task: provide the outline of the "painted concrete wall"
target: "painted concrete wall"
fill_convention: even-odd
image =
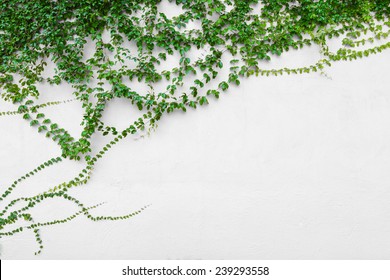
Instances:
[[[41,229],[45,247],[42,256],[33,257],[36,246],[31,231],[1,239],[1,258],[8,259],[274,259],[365,259],[390,258],[390,51],[359,61],[338,63],[326,71],[328,78],[319,74],[279,77],[260,77],[247,79],[238,87],[232,87],[221,99],[195,111],[172,114],[162,120],[157,131],[148,138],[137,140],[126,139],[109,151],[104,159],[97,164],[93,177],[87,185],[70,192],[88,205],[108,202],[92,212],[96,214],[122,215],[148,204],[153,205],[134,219],[115,222],[91,222],[82,216],[69,223]],[[50,158],[60,155],[59,146],[39,134],[18,116],[0,117],[0,188],[4,189],[18,177]],[[11,197],[31,195],[71,178],[83,168],[83,163],[65,161],[22,183]],[[82,112],[80,104],[74,102],[45,109],[45,114],[72,132],[79,135]],[[107,123],[124,128],[135,113],[130,104],[123,100],[117,100],[109,105],[104,117]],[[33,213],[39,222],[66,216],[77,210],[72,205],[56,200],[36,208]],[[318,55],[316,49],[308,49],[280,57],[272,66],[296,66],[314,62]],[[70,97],[70,88],[64,85],[43,93],[42,101],[66,99]],[[109,138],[97,137],[93,139],[95,150],[107,142]],[[12,105],[0,102],[0,111],[12,109]]]

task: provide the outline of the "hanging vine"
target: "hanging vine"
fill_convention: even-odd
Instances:
[[[0,112],[0,117],[19,116],[40,133],[58,144],[60,153],[14,181],[10,186],[2,187],[3,192],[0,197],[0,236],[10,236],[25,230],[32,230],[39,245],[38,254],[43,248],[39,230],[46,226],[67,222],[83,214],[92,221],[126,219],[142,212],[146,207],[127,215],[117,217],[92,215],[90,211],[100,205],[87,207],[68,193],[70,189],[86,184],[90,178],[96,162],[102,158],[106,152],[123,139],[150,133],[156,128],[160,119],[165,115],[179,110],[184,111],[206,105],[210,98],[219,98],[221,93],[251,76],[265,75],[300,74],[321,71],[335,62],[354,60],[378,53],[390,47],[389,35],[390,31],[390,0],[301,0],[297,1],[277,0],[173,0],[106,0],[56,1],[2,0],[0,6],[0,95],[3,100],[16,105],[15,111]],[[64,158],[85,162],[85,166],[75,178],[35,195],[6,201],[8,197],[21,182],[43,170],[60,163]],[[73,135],[45,115],[41,109],[50,106],[59,106],[66,102],[80,102],[84,111],[81,135]],[[106,106],[116,98],[129,99],[134,107],[142,112],[141,116],[121,131],[104,123],[102,117]],[[316,46],[322,58],[312,65],[297,68],[265,69],[264,67],[272,58],[308,46]],[[36,206],[54,198],[66,200],[76,205],[79,211],[64,219],[45,222],[36,222],[29,212]],[[41,104],[38,84],[54,86],[67,83],[73,87],[72,99]],[[94,134],[110,135],[114,138],[98,152],[91,150],[91,139]],[[182,12],[172,17],[161,11],[164,5],[173,5]],[[329,41],[336,38],[342,43],[336,50],[332,50]],[[135,90],[135,82],[144,84],[149,90]],[[47,76],[44,70],[54,66],[54,74]],[[28,225],[8,228],[24,220]],[[93,53],[89,56],[86,49],[93,48]],[[221,78],[222,69],[228,75]],[[175,65],[170,62],[173,58]]]

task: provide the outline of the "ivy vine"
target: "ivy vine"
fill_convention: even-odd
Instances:
[[[86,206],[67,192],[72,188],[86,184],[90,178],[96,162],[102,158],[108,150],[123,139],[148,134],[154,130],[163,116],[176,111],[186,111],[208,104],[210,98],[218,98],[232,86],[238,86],[247,77],[318,72],[338,61],[350,61],[381,52],[390,47],[389,35],[390,31],[390,0],[296,0],[175,0],[82,0],[78,1],[56,0],[5,0],[0,2],[0,95],[2,99],[17,106],[14,111],[0,112],[0,117],[19,116],[38,132],[57,143],[61,152],[14,181],[10,186],[5,187],[0,197],[0,237],[14,235],[25,230],[32,230],[39,247],[36,254],[42,251],[41,227],[67,222],[83,214],[92,221],[127,219],[141,212],[146,207],[127,215],[117,217],[92,215],[90,211],[100,205]],[[7,202],[8,197],[20,182],[47,168],[60,163],[65,158],[86,162],[85,166],[77,176],[46,191],[30,197],[21,197]],[[43,109],[49,106],[60,105],[67,102],[81,102],[83,110],[82,135],[73,135],[45,115]],[[128,99],[143,115],[122,130],[106,125],[101,118],[109,102],[117,98]],[[316,46],[322,58],[312,65],[297,68],[265,69],[265,65],[274,57],[308,46]],[[53,198],[63,199],[78,206],[79,211],[64,219],[37,223],[29,212],[37,205]],[[39,104],[40,94],[37,85],[42,84],[54,86],[66,83],[72,86],[73,99]],[[92,151],[91,140],[95,133],[113,137],[100,151]],[[163,5],[174,5],[183,12],[172,17],[162,12]],[[336,50],[332,50],[329,41],[337,37],[341,44]],[[149,90],[141,91],[132,86],[137,82],[146,85]],[[44,70],[53,66],[54,74],[47,76]],[[86,51],[91,44],[94,52],[89,56]],[[226,77],[220,78],[222,70],[228,73]],[[17,226],[22,220],[29,225]],[[168,61],[173,58],[177,61],[175,65]]]

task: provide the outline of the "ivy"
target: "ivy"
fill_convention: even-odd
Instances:
[[[127,219],[145,209],[120,217],[94,216],[89,212],[100,205],[87,207],[68,193],[69,189],[86,184],[91,177],[94,166],[111,148],[124,139],[142,137],[149,134],[157,128],[159,122],[165,115],[179,110],[184,112],[209,104],[209,98],[220,98],[220,93],[230,90],[251,76],[274,76],[320,72],[338,61],[351,61],[379,53],[390,48],[390,0],[319,0],[315,1],[261,0],[240,1],[236,0],[116,0],[44,1],[11,0],[0,3],[0,98],[17,106],[15,111],[0,112],[0,117],[19,116],[35,130],[58,144],[61,156],[49,160],[22,176],[5,189],[0,198],[0,236],[16,234],[24,230],[32,230],[39,248],[37,254],[43,249],[40,231],[42,227],[71,221],[80,215],[84,215],[93,221]],[[44,169],[59,163],[65,158],[73,160],[84,160],[86,164],[77,176],[32,197],[23,197],[4,202],[22,180],[29,178]],[[68,102],[79,102],[84,109],[81,135],[73,135],[47,117],[42,110],[49,106],[58,106]],[[128,99],[136,110],[142,111],[142,116],[122,131],[104,124],[102,117],[107,105],[115,98]],[[275,56],[314,45],[318,47],[322,58],[313,64],[297,68],[265,69],[260,68]],[[65,219],[37,223],[28,211],[51,198],[62,199],[76,205],[80,210]],[[38,104],[41,94],[38,89],[43,83],[54,86],[68,84],[72,86],[73,99]],[[99,152],[92,151],[92,142],[96,134],[114,137]],[[182,8],[183,13],[170,18],[160,11],[160,6],[169,2]],[[342,44],[340,48],[332,52],[329,47],[329,40],[338,38]],[[6,229],[9,225],[17,223],[21,220],[30,224],[11,230]],[[145,85],[148,91],[137,91],[133,85],[136,81]],[[92,55],[88,58],[85,51],[88,41],[94,46]],[[44,73],[50,64],[55,73],[48,77]],[[216,87],[212,85],[223,73],[228,73],[226,78],[219,79]],[[196,49],[202,53],[196,59],[191,55]],[[200,25],[197,29],[187,28],[191,24]],[[173,58],[177,65],[167,63]]]

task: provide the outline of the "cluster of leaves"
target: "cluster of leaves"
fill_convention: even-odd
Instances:
[[[321,71],[335,61],[356,59],[380,52],[390,47],[390,42],[386,41],[390,33],[390,0],[350,0],[346,1],[326,0],[245,0],[114,0],[46,1],[6,0],[0,4],[0,79],[1,99],[18,105],[17,111],[4,112],[0,115],[21,115],[33,127],[57,143],[61,150],[61,156],[49,160],[13,183],[0,198],[0,204],[12,192],[19,182],[47,167],[59,162],[64,158],[86,161],[86,167],[73,179],[35,196],[15,199],[3,206],[3,210],[0,214],[0,235],[12,235],[25,229],[32,229],[40,246],[39,228],[48,225],[66,222],[83,213],[92,220],[129,218],[140,211],[121,217],[94,217],[88,212],[94,207],[86,207],[67,193],[70,188],[87,183],[96,162],[115,144],[130,135],[138,135],[152,131],[163,116],[174,111],[184,111],[208,104],[210,98],[218,98],[233,85],[239,85],[242,79],[254,75],[267,75],[297,74]],[[47,118],[42,111],[44,107],[61,104],[57,102],[34,105],[41,95],[37,87],[42,82],[53,86],[68,82],[73,88],[73,99],[64,102],[80,101],[84,110],[81,136],[73,136],[58,124]],[[45,223],[35,223],[28,211],[36,205],[50,198],[60,198],[70,201],[79,207],[80,211],[66,219]],[[315,64],[299,68],[287,68],[267,70],[260,68],[275,56],[310,45],[317,45],[322,56]],[[129,99],[134,108],[142,112],[142,116],[121,131],[104,123],[102,119],[103,113],[109,102],[116,98]],[[114,137],[100,152],[92,153],[91,140],[95,133]],[[165,5],[172,5],[183,12],[171,18],[160,10]],[[342,45],[335,53],[329,49],[329,40],[333,38],[340,38]],[[7,231],[2,230],[21,219],[27,221],[30,225]],[[55,74],[48,77],[43,74],[50,63],[54,65]],[[141,91],[135,89],[134,83],[145,84],[149,90]],[[220,73],[226,69],[228,77],[220,79]],[[93,54],[88,56],[85,51],[93,45]],[[16,206],[23,202],[27,205],[16,210]],[[199,49],[202,55],[193,57]],[[176,65],[168,61],[175,57]],[[378,45],[367,45],[381,40]]]

